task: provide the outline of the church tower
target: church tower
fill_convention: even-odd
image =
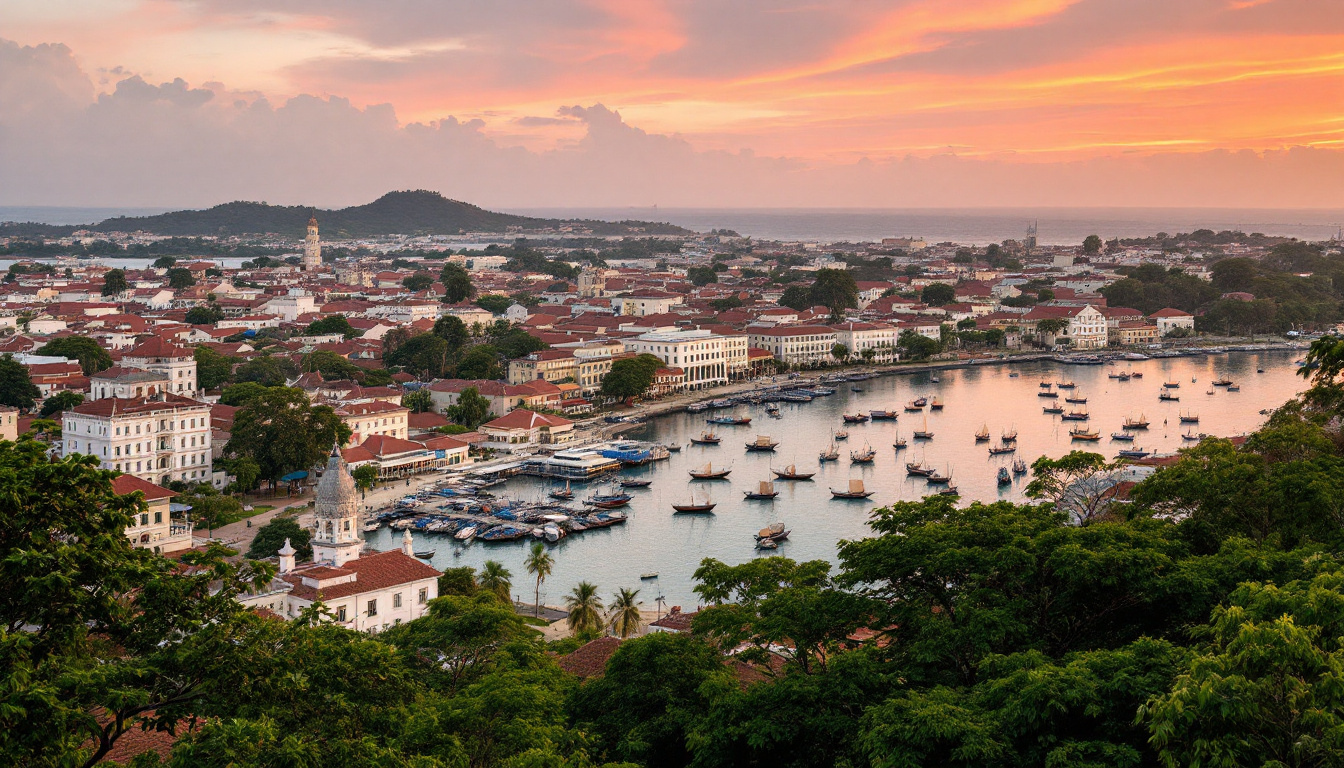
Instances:
[[[322,264],[318,224],[317,219],[313,217],[308,221],[302,264],[305,270],[312,270],[319,269]]]
[[[355,483],[344,460],[340,454],[338,446],[334,446],[325,471],[317,486],[315,504],[315,518],[316,530],[312,540],[314,562],[324,562],[339,567],[351,560],[359,558],[364,542],[362,538],[358,506],[358,495]]]

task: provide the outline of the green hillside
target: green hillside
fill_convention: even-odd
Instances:
[[[563,221],[555,219],[541,219],[489,211],[468,203],[448,199],[433,190],[393,191],[368,204],[330,211],[306,206],[281,206],[258,202],[236,201],[201,210],[185,210],[144,217],[116,217],[94,224],[75,226],[54,226],[23,224],[0,225],[0,235],[59,237],[82,228],[100,232],[142,231],[169,236],[219,236],[269,233],[289,237],[302,237],[309,217],[318,217],[324,239],[402,234],[451,235],[466,232],[505,232],[513,228],[530,231],[552,228],[568,223],[584,226],[601,235],[621,235],[636,229],[646,235],[691,234],[688,230],[673,225],[643,222]]]

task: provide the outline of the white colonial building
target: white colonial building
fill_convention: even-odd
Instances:
[[[87,402],[64,412],[62,456],[81,454],[97,456],[103,468],[133,475],[145,481],[163,484],[173,481],[223,483],[223,476],[216,478],[213,471],[209,405],[176,395],[161,394],[151,398],[126,399],[113,397]]]
[[[863,349],[873,349],[871,362],[892,362],[896,357],[896,349],[897,329],[893,326],[885,324],[861,322],[847,322],[830,326],[836,333],[837,342],[846,346],[853,358],[862,358]]]
[[[828,364],[834,361],[832,350],[838,339],[836,331],[824,326],[777,326],[766,328],[751,328],[749,336],[750,345],[771,352],[775,357],[792,365],[800,364]]]
[[[121,367],[137,369],[161,374],[169,380],[168,392],[187,398],[194,398],[197,393],[197,366],[193,351],[175,345],[156,337],[142,343],[126,353],[121,360]]]
[[[665,314],[671,311],[672,307],[682,304],[684,300],[683,295],[654,290],[644,290],[625,295],[610,297],[611,305],[617,315],[642,317],[648,315]]]
[[[119,495],[127,495],[139,492],[143,495],[146,506],[145,510],[133,516],[132,524],[125,533],[133,547],[152,550],[157,553],[169,553],[190,548],[193,544],[193,524],[187,519],[174,520],[170,513],[171,499],[177,496],[175,492],[131,475],[123,474],[113,479],[113,492]]]
[[[699,389],[728,383],[734,364],[739,363],[745,370],[747,354],[746,336],[727,337],[717,335],[708,330],[669,330],[651,332],[624,341],[627,350],[639,354],[650,354],[664,361],[667,366],[680,368],[685,372],[684,389]]]
[[[410,530],[403,533],[402,548],[383,552],[364,552],[357,490],[348,466],[335,448],[316,490],[312,564],[297,565],[295,551],[288,540],[278,552],[279,574],[266,589],[238,598],[246,606],[266,609],[290,619],[320,601],[330,613],[332,621],[350,629],[371,633],[424,616],[429,602],[437,597],[437,579],[442,573],[415,557]]]

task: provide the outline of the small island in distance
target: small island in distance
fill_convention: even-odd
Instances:
[[[689,229],[666,223],[536,218],[490,211],[471,204],[446,198],[437,192],[426,190],[391,191],[371,203],[340,209],[320,209],[309,206],[280,206],[261,202],[235,201],[200,210],[183,210],[148,216],[111,218],[95,223],[76,225],[52,225],[36,223],[0,223],[0,236],[38,237],[66,237],[77,231],[108,232],[143,232],[165,236],[230,236],[274,234],[301,237],[309,217],[318,217],[325,232],[336,238],[355,238],[388,235],[455,235],[470,232],[505,232],[570,231],[601,236],[634,234],[651,235],[693,235]]]

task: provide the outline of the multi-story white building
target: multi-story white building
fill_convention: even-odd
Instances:
[[[886,324],[859,322],[846,322],[830,326],[835,331],[837,342],[846,346],[849,350],[852,357],[862,358],[864,349],[873,349],[872,362],[892,362],[896,356],[897,328]]]
[[[767,350],[776,358],[793,365],[800,364],[828,364],[835,361],[831,351],[837,342],[837,333],[830,328],[823,326],[777,326],[768,328],[749,328],[749,342],[751,346]]]
[[[84,403],[64,412],[62,455],[84,454],[98,457],[103,468],[130,474],[149,482],[164,484],[176,480],[186,482],[218,482],[213,476],[210,416],[210,409],[207,404],[170,394],[162,394],[152,398],[126,399],[113,397]]]
[[[146,341],[126,353],[120,362],[123,367],[144,370],[160,374],[168,378],[170,382],[167,391],[183,397],[194,398],[197,393],[197,368],[193,351],[172,344],[157,337]]]
[[[729,337],[717,336],[709,330],[662,330],[644,334],[624,341],[627,350],[639,354],[651,354],[662,360],[670,367],[681,368],[685,373],[685,389],[699,389],[727,383],[730,375],[730,349],[736,356],[737,340],[730,342]],[[743,345],[741,355],[745,367],[746,349]]]

